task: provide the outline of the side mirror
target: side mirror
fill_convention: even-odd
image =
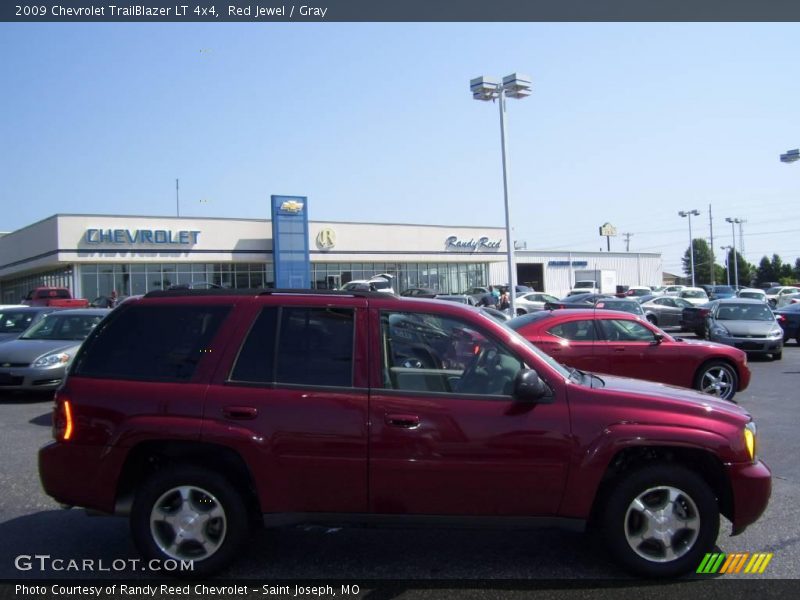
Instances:
[[[663,334],[659,333],[655,333],[654,336],[654,340],[653,345],[659,345],[663,342],[664,338]]]
[[[553,397],[549,388],[539,376],[536,371],[528,369],[521,369],[515,378],[513,388],[513,398],[517,401],[521,402],[542,403],[548,403],[552,401]]]

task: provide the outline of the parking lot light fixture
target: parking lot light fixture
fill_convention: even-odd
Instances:
[[[780,155],[780,161],[784,163],[792,163],[800,160],[800,149],[792,149],[794,150],[789,150],[785,153]]]
[[[511,217],[508,187],[509,171],[507,156],[505,113],[505,101],[507,97],[518,99],[525,98],[531,94],[532,81],[530,76],[514,73],[502,78],[502,84],[489,77],[481,76],[470,81],[470,89],[475,100],[485,101],[498,100],[500,116],[501,142],[505,212],[506,243],[509,286],[509,299],[511,316],[516,316],[516,307],[515,296],[517,277],[514,256],[514,242],[511,229]]]
[[[732,229],[732,237],[733,257],[734,263],[735,281],[735,285],[737,289],[739,284],[738,275],[738,259],[736,255],[735,230],[735,225],[742,222],[742,220],[738,218],[727,217],[725,221],[731,223]]]
[[[694,253],[691,222],[691,216],[698,216],[701,214],[696,208],[688,211],[679,211],[679,216],[684,217],[688,217],[689,229],[689,241],[690,243],[689,248],[691,272],[692,287],[695,287],[695,278]]]

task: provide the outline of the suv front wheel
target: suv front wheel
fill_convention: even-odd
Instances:
[[[719,530],[719,511],[715,496],[706,482],[694,472],[677,465],[656,465],[632,471],[614,485],[607,498],[602,524],[605,538],[611,552],[622,565],[635,573],[650,577],[670,577],[696,570],[705,554],[714,548]]]
[[[171,574],[193,576],[210,574],[220,570],[233,560],[247,535],[247,510],[241,496],[225,478],[214,472],[192,466],[175,465],[157,472],[144,482],[137,494],[133,505],[130,522],[133,539],[140,553],[148,560],[156,559],[162,562],[171,559],[178,562],[192,560],[191,570]]]

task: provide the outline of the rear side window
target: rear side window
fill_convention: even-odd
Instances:
[[[257,318],[242,347],[231,375],[232,381],[255,383],[275,383],[341,387],[352,387],[353,377],[354,310],[331,308],[297,308],[285,307],[279,311],[275,308],[265,308]]]
[[[229,310],[228,306],[134,306],[122,312],[99,330],[97,335],[89,339],[73,369],[73,374],[81,376],[158,381],[186,381],[192,377],[200,360],[209,350],[210,343]]]
[[[568,321],[550,328],[547,332],[553,335],[567,340],[576,341],[595,341],[596,337],[594,323],[592,320],[579,320],[577,321]]]

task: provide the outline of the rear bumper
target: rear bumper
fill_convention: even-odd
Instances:
[[[760,461],[753,463],[737,464],[728,464],[726,467],[733,495],[732,535],[737,535],[743,532],[747,526],[753,523],[762,515],[768,504],[771,493],[771,472],[767,465]]]
[[[88,446],[53,441],[39,450],[38,458],[40,479],[45,492],[61,504],[84,507],[107,513],[113,513],[115,506],[115,493],[118,475],[121,464],[119,452],[99,446]]]

